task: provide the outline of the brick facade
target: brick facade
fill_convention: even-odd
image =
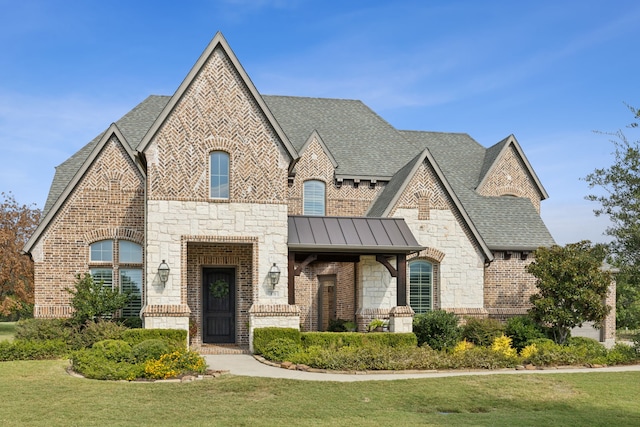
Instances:
[[[536,281],[535,277],[526,272],[526,268],[533,260],[532,255],[525,252],[512,252],[502,251],[493,253],[495,258],[485,269],[485,279],[484,292],[485,306],[490,316],[503,320],[513,316],[525,314],[530,307],[529,297],[537,292]]]
[[[128,240],[142,245],[144,233],[144,182],[143,177],[118,139],[114,135],[106,143],[97,157],[63,205],[32,252],[34,261],[35,283],[35,299],[34,316],[44,318],[67,317],[71,316],[70,295],[65,289],[73,286],[76,280],[76,275],[88,272],[91,266],[89,260],[89,245],[100,240]],[[114,273],[114,286],[117,286],[118,275]]]

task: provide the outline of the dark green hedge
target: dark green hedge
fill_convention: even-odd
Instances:
[[[166,342],[174,349],[187,349],[187,330],[169,329],[125,329],[121,335],[121,339],[134,346],[148,340],[160,339]]]
[[[29,360],[57,359],[66,356],[69,350],[65,341],[58,339],[56,340],[28,341],[26,340],[14,340],[13,342],[5,341],[0,341],[0,361]]]
[[[254,330],[253,339],[254,354],[263,354],[264,349],[268,346],[270,342],[280,338],[286,338],[291,340],[296,344],[301,344],[301,335],[300,331],[294,328],[287,328],[268,327],[264,328],[258,328]]]
[[[303,347],[318,346],[325,348],[358,347],[373,344],[395,348],[410,347],[417,347],[417,341],[416,335],[412,333],[368,333],[346,332],[341,333],[327,332],[305,332],[300,334]]]

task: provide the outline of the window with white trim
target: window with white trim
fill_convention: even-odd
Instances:
[[[229,154],[222,151],[215,151],[210,153],[210,197],[214,199],[229,199]]]
[[[95,281],[102,282],[105,287],[120,289],[121,292],[131,292],[132,298],[120,314],[123,317],[137,317],[142,307],[142,292],[143,274],[142,263],[143,259],[142,252],[142,246],[134,242],[123,240],[104,240],[90,244],[90,273]]]
[[[424,260],[417,260],[409,263],[409,304],[416,314],[424,313],[432,310],[433,298],[433,264]]]
[[[303,190],[303,215],[324,216],[325,214],[325,188],[326,186],[324,182],[317,180],[304,181]]]

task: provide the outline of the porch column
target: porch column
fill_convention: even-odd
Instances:
[[[397,306],[407,306],[407,301],[406,294],[407,296],[406,281],[406,254],[397,254],[397,275],[396,279],[397,283]]]

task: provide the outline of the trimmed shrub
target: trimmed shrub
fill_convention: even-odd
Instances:
[[[159,339],[164,341],[169,345],[171,350],[187,349],[187,337],[188,331],[175,329],[125,329],[121,335],[121,339],[127,342],[132,346],[134,346],[148,340]]]
[[[116,340],[121,339],[123,333],[127,328],[112,321],[97,320],[99,321],[89,321],[80,327],[75,329],[71,341],[71,345],[73,349],[90,348],[95,343],[103,340],[112,339]]]
[[[607,349],[599,342],[591,338],[581,337],[570,337],[567,342],[567,346],[573,348],[588,361],[600,357],[605,357],[607,354]]]
[[[72,325],[68,319],[36,319],[34,318],[21,320],[16,323],[15,335],[15,339],[19,340],[32,341],[61,340],[67,342],[71,340],[73,333]]]
[[[342,333],[320,332],[304,332],[300,334],[301,338],[301,342],[304,347],[317,346],[324,348],[339,348],[347,346],[360,347],[367,345],[377,345],[391,347],[417,347],[417,339],[414,333],[366,333],[348,332]]]
[[[477,346],[464,351],[450,355],[452,368],[487,369],[494,369],[512,367],[516,366],[517,362],[516,358],[507,356],[502,352],[493,350],[490,348]]]
[[[449,349],[454,347],[459,340],[460,336],[459,319],[455,314],[440,310],[415,315],[413,322],[413,331],[417,338],[417,342],[419,346],[426,345],[436,350]]]
[[[131,355],[136,362],[145,362],[152,359],[159,359],[161,355],[172,352],[170,345],[166,341],[159,339],[150,339],[134,345],[131,350]]]
[[[462,337],[478,346],[483,346],[487,347],[492,345],[493,341],[504,333],[505,329],[504,325],[499,320],[488,318],[477,319],[479,318],[469,318],[462,329]]]
[[[286,338],[290,339],[294,342],[299,344],[301,343],[300,332],[298,329],[292,328],[287,328],[267,327],[265,328],[258,328],[254,330],[253,342],[254,352],[256,354],[262,354],[265,347],[272,341],[279,338]]]
[[[109,339],[97,342],[93,344],[92,349],[101,354],[107,359],[117,362],[129,362],[132,358],[132,348],[126,341]]]
[[[540,338],[544,338],[545,334],[535,322],[534,320],[527,316],[518,316],[508,319],[505,325],[504,333],[512,339],[512,344],[516,349],[521,350],[533,340]]]
[[[139,316],[135,316],[133,317],[124,317],[115,319],[117,323],[121,324],[126,327],[132,329],[138,329],[142,328],[142,320]]]
[[[300,352],[302,348],[300,344],[295,342],[289,338],[277,338],[263,347],[262,354],[266,359],[273,361],[286,361],[290,360],[291,356]]]
[[[73,353],[71,357],[72,369],[87,378],[103,380],[133,380],[144,377],[144,364],[137,364],[125,362],[120,362],[108,359],[103,353],[94,349],[82,349]]]
[[[59,339],[57,340],[49,340],[29,341],[25,340],[3,341],[0,342],[0,361],[25,360],[59,359],[68,353],[68,348],[65,341]]]

